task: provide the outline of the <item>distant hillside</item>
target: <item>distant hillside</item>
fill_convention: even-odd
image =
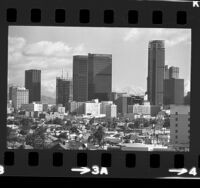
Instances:
[[[55,104],[55,99],[51,97],[45,96],[41,96],[41,102],[45,104]]]

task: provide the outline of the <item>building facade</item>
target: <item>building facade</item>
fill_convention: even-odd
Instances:
[[[27,104],[23,104],[21,105],[21,109],[29,112],[36,112],[34,111],[42,112],[43,110],[43,104],[41,104],[33,102],[34,103]]]
[[[148,101],[150,101],[151,105],[163,105],[164,85],[163,80],[164,82],[165,63],[165,45],[163,40],[154,40],[149,42],[148,53],[148,68],[147,87]]]
[[[76,101],[81,101],[83,102],[88,100],[88,56],[84,55],[75,55],[77,56],[73,56],[73,100]]]
[[[41,70],[32,69],[30,70],[26,70],[25,73],[25,88],[29,90],[29,103],[36,102],[40,102],[41,100]]]
[[[112,85],[112,55],[110,54],[90,54],[89,52],[88,57],[88,100],[96,99],[96,98],[100,100],[98,101],[109,101],[111,97]]]
[[[84,104],[84,113],[85,115],[100,116],[101,112],[100,114],[100,106],[101,108],[99,101],[97,100],[94,100],[86,102]]]
[[[15,86],[10,86],[9,89],[9,100],[12,100],[12,97],[13,89],[17,87]]]
[[[168,65],[165,65],[164,79],[169,79],[169,70]]]
[[[169,69],[169,79],[174,78],[175,79],[179,79],[179,68],[177,67],[171,66]]]
[[[20,108],[22,104],[28,104],[29,102],[29,90],[25,88],[17,87],[13,89],[12,94],[12,102],[13,106],[15,109],[19,109]]]
[[[112,118],[117,117],[117,107],[114,103],[113,105],[113,101],[101,101],[100,108],[100,114],[105,114],[107,118]]]
[[[57,77],[56,80],[56,105],[62,104],[62,106],[66,108],[68,111],[69,101],[70,103],[73,99],[73,91],[72,80],[60,77]]]
[[[123,115],[127,113],[128,108],[127,101],[128,96],[126,95],[119,97],[118,99],[114,101],[114,104],[118,105],[117,106],[117,111],[118,113]]]
[[[183,105],[184,103],[184,79],[177,79],[171,78],[169,79],[165,79],[164,82],[164,104],[167,105],[172,104],[179,105]]]
[[[190,137],[190,106],[188,105],[170,105],[170,142],[173,146],[173,147],[178,149],[182,148],[189,149]]]
[[[84,114],[84,103],[86,102],[82,102],[72,101],[71,103],[70,101],[69,112],[75,114],[80,114],[78,115]]]

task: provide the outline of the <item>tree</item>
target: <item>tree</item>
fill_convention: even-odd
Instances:
[[[46,128],[42,127],[40,127],[36,129],[34,133],[30,134],[27,135],[25,141],[27,145],[31,145],[31,146],[35,148],[33,149],[44,149],[45,147],[45,138],[46,138],[44,133],[46,132]]]
[[[143,127],[148,127],[149,125],[149,121],[147,120],[145,120],[143,125],[145,126]]]
[[[75,126],[74,126],[70,128],[71,133],[73,133],[78,134],[79,132],[77,127]]]
[[[140,120],[138,119],[136,119],[134,123],[134,128],[139,128],[140,124]]]
[[[53,121],[53,124],[62,125],[63,125],[63,123],[62,119],[58,118],[57,116]]]
[[[60,138],[67,139],[68,137],[66,133],[62,133],[57,137]]]
[[[64,128],[69,130],[70,128],[71,130],[72,124],[70,120],[66,120],[68,121],[66,122],[64,127],[66,127]]]
[[[100,145],[101,145],[105,135],[105,131],[103,127],[101,126],[100,125],[94,134],[94,137],[97,141],[100,147]]]
[[[168,117],[166,118],[165,118],[163,126],[165,128],[169,128],[170,126],[170,118]]]
[[[21,134],[26,135],[30,130],[33,123],[33,121],[31,119],[25,118],[21,120],[20,123],[22,125],[21,128]]]
[[[21,141],[20,140],[17,135],[16,133],[17,132],[11,129],[12,128],[7,127],[7,141],[10,143],[12,143],[12,148],[14,149],[17,142]]]

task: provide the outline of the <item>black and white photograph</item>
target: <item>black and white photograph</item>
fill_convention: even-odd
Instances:
[[[190,151],[190,114],[191,50],[191,29],[179,28],[163,28],[97,27],[61,27],[39,26],[9,26],[8,41],[8,64],[7,97],[7,149],[39,149],[78,150],[111,150],[134,151]]]

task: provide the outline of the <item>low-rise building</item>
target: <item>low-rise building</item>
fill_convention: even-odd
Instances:
[[[69,111],[70,113],[79,114],[84,114],[84,102],[81,102],[73,101],[69,103]]]
[[[112,101],[101,101],[100,108],[100,112],[101,114],[105,114],[107,118],[112,118],[117,117],[117,106],[115,104],[114,105]]]
[[[160,106],[152,105],[151,106],[149,102],[146,102],[142,105],[137,104],[133,105],[128,105],[128,113],[131,114],[131,113],[134,114],[144,115],[151,116],[156,116],[160,110]]]
[[[101,114],[100,111],[100,105],[99,101],[95,99],[95,100],[85,102],[84,105],[84,114],[86,115],[99,116]]]
[[[34,113],[35,111],[39,112],[43,111],[43,105],[42,104],[33,102],[34,103],[27,104],[23,104],[21,105],[21,109],[26,111],[31,112],[33,111]]]

